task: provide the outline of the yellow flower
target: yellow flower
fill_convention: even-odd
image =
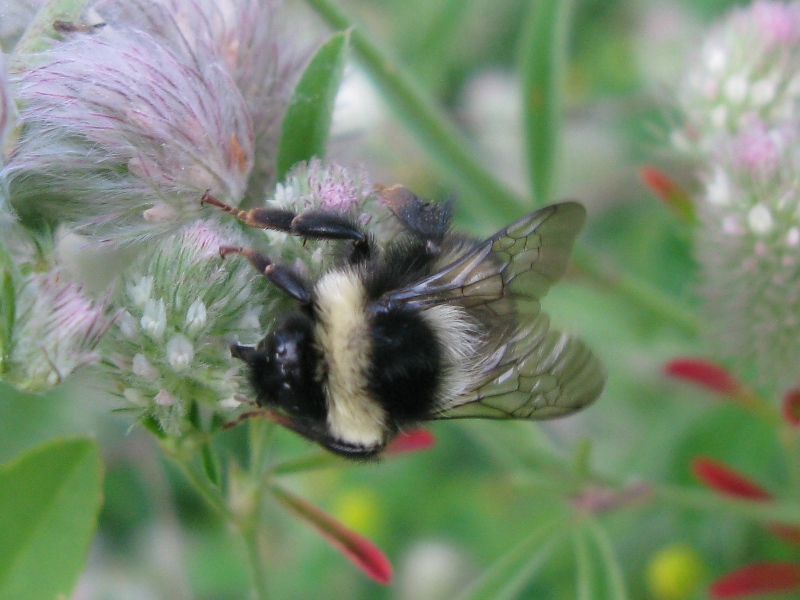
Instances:
[[[658,600],[685,600],[691,597],[704,577],[705,568],[701,558],[695,550],[686,544],[680,543],[666,546],[653,555],[647,567],[646,576],[647,585],[652,597]]]

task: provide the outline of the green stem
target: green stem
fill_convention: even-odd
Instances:
[[[616,271],[604,265],[582,247],[578,246],[574,252],[574,260],[577,266],[592,280],[604,287],[608,287],[622,294],[630,300],[665,320],[673,323],[690,333],[697,333],[701,328],[700,319],[688,308],[672,298],[646,281],[621,271]]]
[[[735,514],[741,517],[761,522],[779,523],[789,525],[800,525],[800,504],[788,502],[761,502],[740,500],[724,497],[710,491],[686,488],[675,486],[655,485],[652,489],[654,498],[670,506],[708,511],[712,513],[727,512]]]
[[[779,429],[779,438],[783,447],[789,473],[795,498],[800,498],[800,437],[794,427],[785,425],[781,425]]]
[[[213,485],[192,463],[191,459],[178,449],[173,446],[170,440],[164,440],[160,444],[164,454],[168,457],[176,464],[183,474],[186,479],[215,512],[229,522],[235,522],[234,516],[220,490]]]
[[[268,447],[269,435],[272,429],[272,424],[265,419],[255,418],[251,418],[248,422],[248,436],[250,451],[250,471],[251,475],[256,482],[260,481],[265,468],[268,456]]]
[[[235,528],[242,538],[251,572],[253,587],[253,597],[257,600],[267,600],[269,596],[267,591],[265,563],[258,537],[258,514],[260,503],[260,494],[257,489],[243,514],[239,514],[231,508],[220,490],[208,480],[203,472],[195,467],[191,458],[184,448],[174,446],[173,440],[165,440],[160,443],[164,453],[176,464],[186,479],[213,510]]]
[[[265,566],[267,561],[263,555],[263,549],[260,543],[257,528],[252,528],[246,531],[241,531],[245,546],[253,584],[253,595],[256,600],[267,600],[269,596]]]

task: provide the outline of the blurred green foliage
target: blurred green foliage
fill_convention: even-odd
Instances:
[[[697,390],[665,381],[660,367],[671,356],[708,353],[697,336],[576,273],[553,290],[543,304],[556,323],[579,334],[605,359],[610,375],[607,390],[597,404],[579,416],[555,424],[442,423],[431,426],[439,443],[429,451],[368,464],[312,472],[287,479],[293,488],[372,538],[395,563],[395,584],[384,588],[370,582],[303,524],[291,518],[277,505],[268,504],[271,585],[275,598],[412,599],[452,597],[533,532],[564,510],[564,497],[548,488],[547,470],[512,468],[473,433],[477,428],[512,455],[528,451],[517,444],[520,432],[566,456],[580,439],[591,439],[591,469],[616,480],[634,479],[692,486],[689,459],[699,454],[715,456],[778,493],[787,478],[773,429],[735,407],[726,405]],[[719,0],[685,0],[677,5],[645,0],[587,0],[576,2],[566,77],[566,108],[557,192],[578,196],[590,208],[590,220],[582,240],[585,251],[648,282],[667,297],[693,306],[694,271],[689,232],[636,180],[637,167],[649,162],[668,163],[659,132],[668,116],[669,93],[655,87],[647,65],[673,49],[646,36],[645,25],[661,9],[675,10],[688,26],[701,27],[734,3]],[[243,553],[224,527],[159,455],[152,439],[121,416],[108,415],[101,399],[88,397],[76,382],[40,398],[2,387],[0,457],[3,461],[53,436],[84,432],[100,439],[106,463],[105,496],[95,550],[77,598],[193,598],[209,600],[246,598],[249,582]],[[487,70],[514,77],[519,43],[530,0],[346,0],[340,4],[438,100],[460,120],[469,111],[464,92]],[[697,551],[711,577],[756,558],[800,559],[799,552],[767,536],[761,527],[724,512],[704,512],[648,502],[602,516],[599,525],[607,531],[632,600],[652,598],[645,582],[646,566],[660,549],[680,541]],[[427,169],[419,149],[395,127],[388,126],[380,171],[402,179],[419,193],[434,196],[449,193],[454,183]],[[576,560],[569,533],[556,541],[518,597],[542,600],[576,599]],[[485,199],[458,188],[460,222],[475,233],[485,234],[508,220]],[[241,461],[245,426],[222,435],[214,444],[222,457]],[[287,432],[275,432],[275,451],[290,457],[310,447]],[[357,139],[347,141],[348,159],[359,158]],[[678,164],[670,166],[691,185],[691,172]],[[589,160],[613,152],[613,163]],[[699,584],[687,599],[705,597]],[[423,595],[439,584],[442,596]],[[473,129],[471,139],[481,153],[479,136]]]

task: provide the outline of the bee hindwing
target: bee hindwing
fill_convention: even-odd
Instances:
[[[506,419],[514,418],[529,419],[547,419],[570,414],[593,402],[601,394],[607,376],[602,364],[580,339],[549,329],[549,318],[541,312],[533,324],[519,329],[509,339],[499,342],[487,361],[480,382],[474,389],[440,408],[434,418],[440,419],[472,417]]]
[[[539,310],[538,301],[564,273],[575,240],[585,220],[585,209],[578,203],[566,202],[545,207],[526,216],[473,247],[444,268],[412,285],[389,294],[389,299],[422,309],[439,304],[453,302],[468,309],[496,315],[504,324],[493,328],[485,348],[476,385],[458,397],[450,399],[435,412],[434,419],[465,417],[547,419],[572,413],[594,401],[602,391],[606,377],[602,364],[581,340],[551,329],[548,317]],[[522,315],[516,303],[527,299],[532,305],[525,314],[526,323],[517,323]]]

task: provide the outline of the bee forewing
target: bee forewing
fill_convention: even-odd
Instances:
[[[390,293],[390,300],[421,306],[458,299],[463,305],[485,304],[507,297],[513,292],[534,299],[541,298],[565,271],[574,242],[586,218],[586,212],[582,205],[574,202],[566,202],[546,207],[532,213],[503,229],[447,266],[411,286]],[[519,278],[519,282],[511,288],[511,282]]]

